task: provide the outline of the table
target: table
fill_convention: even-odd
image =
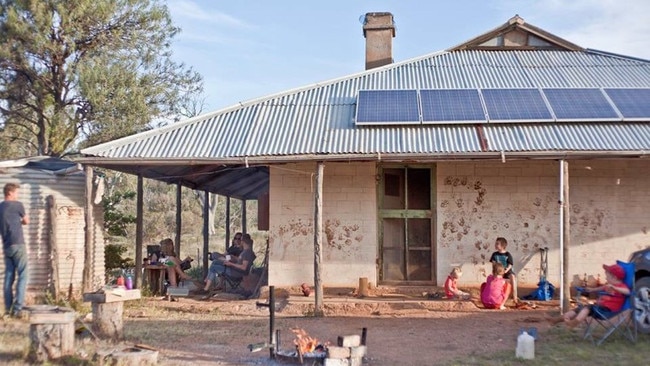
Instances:
[[[148,286],[152,294],[157,295],[164,295],[164,283],[167,270],[168,266],[161,264],[151,264],[144,266],[143,287]]]

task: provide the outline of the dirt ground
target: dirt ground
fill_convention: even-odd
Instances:
[[[314,295],[303,297],[297,292],[281,290],[276,297],[275,329],[280,331],[279,350],[292,350],[294,337],[291,328],[301,328],[320,341],[335,344],[338,336],[361,334],[363,328],[367,328],[367,365],[427,365],[444,363],[470,355],[515,350],[516,337],[520,329],[535,327],[541,336],[549,327],[544,320],[544,314],[557,311],[557,301],[531,303],[532,307],[526,309],[484,310],[477,301],[456,301],[440,300],[424,292],[405,294],[376,292],[365,298],[358,298],[352,293],[325,293],[324,317],[313,317]],[[124,329],[125,341],[118,344],[95,340],[89,332],[80,331],[77,341],[77,358],[90,359],[99,350],[106,352],[117,351],[138,345],[158,350],[158,365],[271,365],[280,364],[270,360],[268,348],[254,353],[249,351],[248,345],[268,341],[270,334],[269,308],[257,305],[267,300],[234,300],[226,294],[209,300],[190,297],[171,302],[158,298],[147,298],[130,302],[124,308]],[[4,344],[9,337],[15,341],[22,339],[22,348],[28,345],[29,326],[25,321],[7,320],[0,322]],[[0,360],[18,365],[19,353],[6,351],[5,347],[0,348]]]

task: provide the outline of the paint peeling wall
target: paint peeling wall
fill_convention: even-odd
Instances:
[[[520,286],[535,287],[540,277],[540,248],[548,247],[548,273],[550,282],[560,285],[560,166],[557,161],[508,161],[502,162],[473,162],[437,163],[436,261],[434,265],[438,279],[444,280],[453,266],[463,266],[462,286],[479,286],[491,270],[490,258],[496,237],[503,236],[509,241],[508,249],[513,255]],[[603,277],[602,264],[618,259],[627,260],[631,252],[650,245],[650,190],[646,181],[650,175],[650,162],[643,160],[569,161],[571,224],[571,239],[569,265],[569,275],[577,284],[586,274],[593,283],[599,275]],[[323,203],[324,207],[323,268],[322,277],[325,284],[331,286],[340,285],[357,286],[359,277],[367,277],[371,283],[377,283],[376,261],[378,249],[377,237],[376,168],[375,163],[327,163],[325,169]],[[269,282],[279,286],[313,283],[313,232],[314,194],[316,165],[311,163],[285,165],[271,168],[270,194],[271,242]]]
[[[461,284],[480,285],[491,271],[490,258],[496,237],[503,236],[508,240],[508,250],[513,254],[515,262],[514,267],[520,283],[537,283],[539,272],[539,248],[556,247],[559,236],[558,174],[559,164],[555,162],[471,163],[439,163],[437,172],[439,184],[437,188],[438,204],[438,267],[437,278],[444,280],[452,267],[459,265],[464,269]]]
[[[376,169],[374,163],[327,163],[324,170],[323,193],[323,237],[322,278],[327,286],[357,285],[359,277],[367,277],[371,283],[376,283],[377,229],[376,184]],[[296,285],[305,282],[312,284],[314,280],[314,245],[313,234],[314,198],[316,163],[305,163],[270,167],[270,229],[269,233],[270,247],[269,283],[278,286]]]
[[[483,282],[491,270],[489,258],[493,251],[496,237],[503,236],[509,241],[508,249],[513,255],[520,285],[536,286],[540,273],[540,248],[549,247],[548,270],[550,282],[560,285],[560,207],[558,203],[560,191],[559,162],[533,161],[523,162],[438,163],[438,278],[444,279],[453,265],[461,265],[463,269],[462,285],[475,286]],[[650,175],[650,162],[635,160],[569,161],[571,221],[571,239],[569,267],[569,276],[577,282],[586,274],[592,282],[603,272],[601,264],[619,259],[626,260],[631,252],[649,245],[648,224],[650,220],[650,212],[647,208],[650,198],[650,190],[647,185],[647,179]]]
[[[572,241],[569,275],[571,279],[575,282],[587,275],[590,282],[594,282],[598,274],[604,280],[603,263],[613,263],[616,259],[627,260],[632,252],[650,246],[650,186],[648,182],[650,175],[650,160],[628,160],[626,161],[586,161],[576,162],[571,165],[570,222]]]

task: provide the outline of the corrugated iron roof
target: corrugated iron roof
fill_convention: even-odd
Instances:
[[[426,161],[516,158],[556,159],[560,158],[646,156],[650,150],[650,122],[577,122],[485,124],[481,125],[453,124],[398,126],[357,126],[354,122],[358,91],[383,89],[520,88],[650,88],[650,61],[592,50],[556,50],[462,50],[439,52],[257,99],[160,128],[84,149],[81,162],[199,189],[242,199],[254,199],[268,190],[268,165],[300,160],[341,160]]]
[[[503,153],[524,158],[530,156],[554,158],[573,154],[598,156],[625,155],[645,155],[650,149],[650,123],[636,122],[532,123],[486,124],[480,127],[472,125],[356,126],[354,122],[357,92],[362,89],[519,88],[650,88],[650,61],[595,51],[527,50],[494,51],[469,50],[449,52],[440,52],[254,100],[154,130],[131,136],[82,150],[86,162],[127,171],[130,164],[217,164],[232,165],[265,164],[295,160],[416,159],[421,161],[466,158],[494,158]]]

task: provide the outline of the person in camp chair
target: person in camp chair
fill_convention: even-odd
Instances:
[[[548,319],[553,324],[563,322],[572,329],[587,319],[587,317],[599,314],[605,318],[609,318],[613,314],[621,310],[625,302],[626,298],[630,293],[630,290],[624,282],[625,278],[625,270],[617,263],[612,265],[603,265],[606,275],[606,284],[601,286],[590,288],[584,288],[588,292],[602,292],[595,304],[591,305],[581,305],[561,316]]]
[[[241,242],[242,250],[239,256],[230,260],[226,260],[221,263],[224,269],[222,272],[218,272],[209,271],[202,293],[208,293],[213,282],[220,277],[228,277],[232,279],[240,279],[247,275],[256,257],[253,251],[253,240],[249,234],[243,234]]]

